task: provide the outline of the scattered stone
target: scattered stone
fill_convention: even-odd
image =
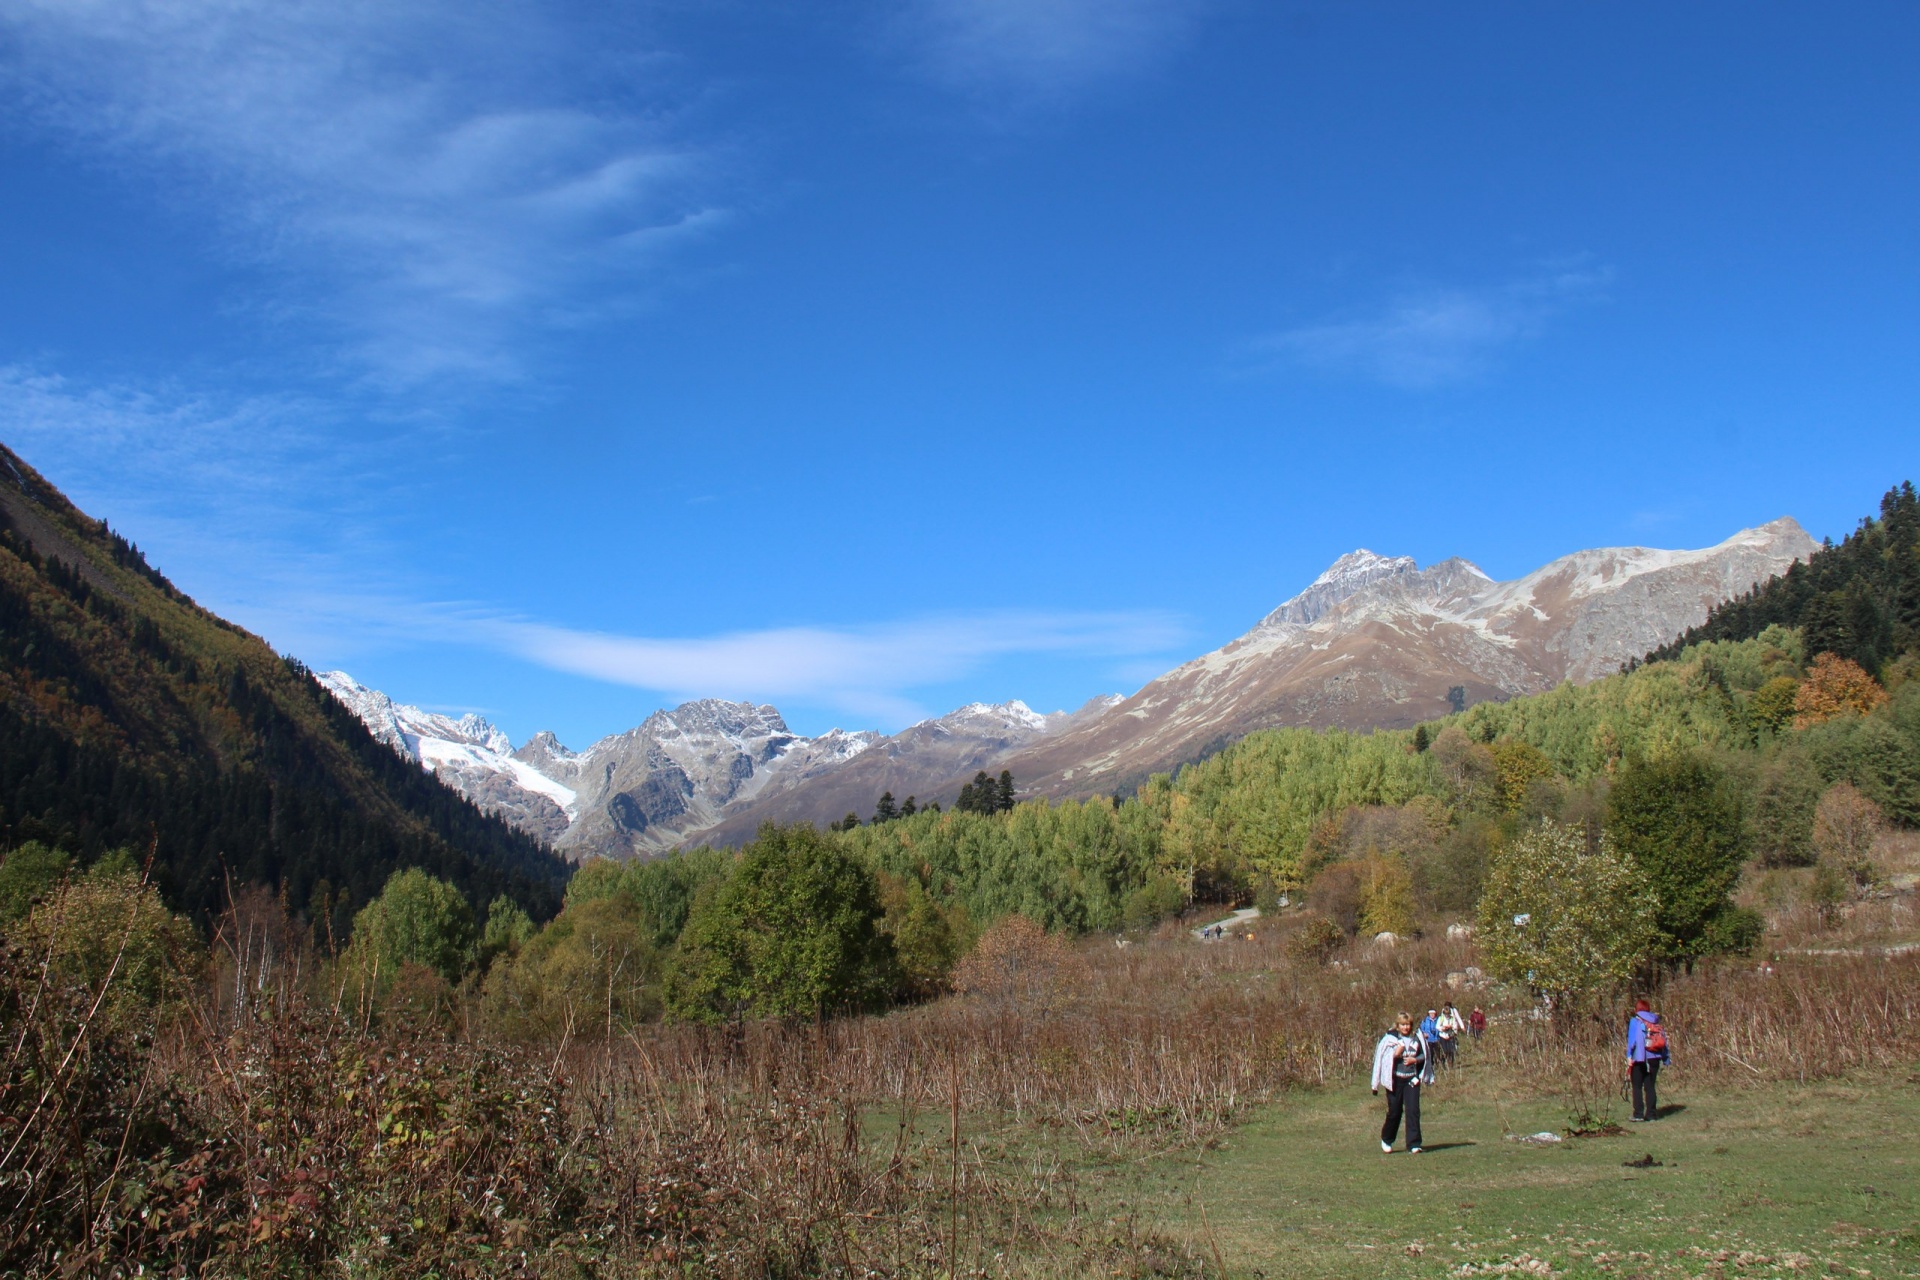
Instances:
[[[1374,946],[1390,948],[1397,946],[1400,940],[1398,935],[1390,931],[1384,931],[1376,934],[1372,940]]]
[[[1445,976],[1445,984],[1449,989],[1458,990],[1464,987],[1467,983],[1466,973],[1459,971],[1452,971]]]
[[[1445,935],[1449,941],[1462,941],[1471,939],[1474,933],[1473,926],[1461,923],[1449,924]]]
[[[1548,1277],[1557,1274],[1549,1261],[1522,1253],[1510,1259],[1503,1259],[1497,1262],[1465,1263],[1453,1269],[1451,1275],[1465,1277],[1489,1275],[1522,1275]]]
[[[1524,1135],[1510,1134],[1506,1136],[1508,1140],[1530,1145],[1543,1146],[1558,1144],[1563,1141],[1561,1136],[1550,1131],[1541,1131],[1532,1134]]]

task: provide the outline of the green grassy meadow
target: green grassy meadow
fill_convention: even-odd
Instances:
[[[1384,1104],[1359,1087],[1303,1092],[1259,1111],[1204,1151],[1085,1170],[1088,1190],[1138,1216],[1144,1226],[1183,1241],[1210,1264],[1217,1257],[1231,1276],[1290,1277],[1551,1274],[1630,1276],[1920,1275],[1920,1079],[1896,1076],[1699,1095],[1677,1070],[1663,1084],[1667,1117],[1619,1136],[1572,1139],[1541,1148],[1504,1140],[1503,1132],[1565,1131],[1568,1111],[1550,1100],[1508,1100],[1491,1076],[1468,1065],[1429,1091],[1424,1118],[1426,1153],[1383,1156],[1376,1143]],[[1625,1166],[1650,1154],[1657,1167]]]

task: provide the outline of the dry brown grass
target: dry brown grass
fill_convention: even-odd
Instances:
[[[1073,984],[1030,991],[1027,998],[960,996],[887,1016],[797,1030],[770,1023],[723,1032],[683,1027],[652,1028],[634,1043],[666,1077],[723,1080],[751,1093],[797,1071],[814,1087],[883,1104],[931,1107],[941,1103],[951,1072],[959,1072],[966,1108],[1069,1130],[1105,1151],[1196,1141],[1290,1088],[1365,1078],[1374,1043],[1394,1010],[1435,1008],[1443,999],[1484,1007],[1496,1023],[1482,1054],[1514,1091],[1565,1098],[1574,1112],[1612,1098],[1623,1074],[1624,993],[1549,1020],[1522,991],[1495,985],[1449,988],[1446,976],[1463,974],[1475,959],[1469,943],[1430,939],[1377,950],[1351,946],[1323,966],[1288,955],[1290,923],[1256,929],[1254,940],[1195,945],[1182,934],[1116,950],[1106,939],[1081,944]],[[1752,1083],[1811,1080],[1908,1062],[1908,1044],[1920,1025],[1920,953],[1888,952],[1883,941],[1911,922],[1910,906],[1897,901],[1862,903],[1844,929],[1821,932],[1819,949],[1801,948],[1792,930],[1775,934],[1771,958],[1717,961],[1667,980],[1654,995],[1673,1030],[1676,1060],[1701,1088],[1738,1088]]]

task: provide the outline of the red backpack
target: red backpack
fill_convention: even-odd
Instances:
[[[1644,1015],[1635,1014],[1640,1018],[1645,1028],[1644,1041],[1644,1050],[1650,1056],[1667,1057],[1669,1051],[1668,1040],[1663,1023],[1651,1019]]]

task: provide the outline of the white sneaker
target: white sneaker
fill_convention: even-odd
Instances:
[[[1393,1151],[1392,1145],[1383,1141],[1380,1145],[1383,1154],[1391,1154]]]
[[[1423,1152],[1424,1148],[1419,1146],[1416,1146],[1409,1149],[1409,1154],[1418,1154]]]

